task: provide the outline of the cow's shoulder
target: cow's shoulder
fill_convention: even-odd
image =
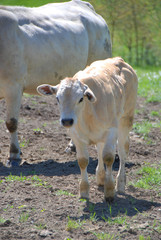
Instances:
[[[9,11],[6,9],[4,9],[0,7],[0,22],[1,26],[3,25],[4,27],[8,27],[5,25],[10,24],[17,24],[18,21],[16,15],[10,11]]]

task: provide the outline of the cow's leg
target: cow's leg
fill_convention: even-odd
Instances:
[[[84,198],[88,199],[89,197],[89,186],[88,179],[87,168],[89,160],[88,151],[87,146],[83,143],[84,144],[80,143],[82,144],[76,144],[77,152],[77,158],[81,173],[81,180],[79,188],[80,186],[80,198]]]
[[[104,143],[99,143],[97,144],[98,160],[98,165],[96,169],[96,181],[98,186],[104,186],[105,178],[105,171],[103,159],[102,155],[104,146]]]
[[[102,157],[103,155],[103,161],[106,167],[106,172],[105,176],[104,189],[105,200],[109,202],[113,201],[115,193],[115,185],[112,174],[112,167],[115,157],[116,148],[117,138],[117,128],[113,128],[115,127],[108,129],[108,133],[106,141],[104,147]]]
[[[118,139],[118,152],[120,160],[120,165],[118,173],[116,180],[116,191],[121,192],[119,193],[123,193],[125,192],[126,176],[125,168],[125,164],[129,150],[129,132],[132,126],[132,118],[128,117],[127,118],[123,118],[121,119],[119,124]]]
[[[21,88],[18,86],[12,86],[12,91],[6,93],[5,100],[6,100],[7,110],[7,114],[6,125],[8,130],[9,130],[11,138],[10,145],[10,154],[9,158],[7,162],[7,166],[17,166],[19,165],[21,161],[20,156],[20,148],[19,146],[17,133],[18,123],[19,112],[21,104],[22,92]]]

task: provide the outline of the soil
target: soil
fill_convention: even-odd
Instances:
[[[90,159],[88,168],[90,187],[90,197],[89,201],[81,201],[78,194],[79,190],[80,171],[77,162],[75,153],[68,154],[64,151],[70,139],[66,131],[59,123],[59,113],[57,104],[54,97],[24,96],[22,102],[19,125],[19,142],[21,143],[22,157],[22,162],[19,167],[9,168],[5,166],[8,157],[10,137],[3,120],[6,116],[5,101],[1,100],[0,107],[1,116],[0,119],[0,185],[0,239],[5,240],[10,240],[24,239],[22,240],[43,239],[48,240],[52,239],[59,240],[68,239],[81,240],[88,239],[92,240],[99,239],[147,239],[156,240],[160,239],[161,221],[161,194],[153,188],[149,190],[137,188],[130,184],[130,181],[135,181],[141,177],[137,173],[140,168],[148,163],[158,165],[160,164],[161,149],[160,144],[161,138],[159,130],[155,128],[150,132],[149,137],[151,140],[149,144],[140,136],[131,131],[131,141],[129,157],[126,166],[127,182],[126,189],[126,193],[122,195],[117,194],[113,203],[110,205],[104,201],[103,189],[97,187],[95,179],[95,171],[97,164],[97,154],[94,147],[89,147],[90,155]],[[161,108],[161,104],[157,103],[145,103],[144,99],[138,97],[137,108],[139,111],[135,117],[135,122],[141,122],[148,119],[155,122],[159,119],[150,115],[150,111],[159,111]],[[113,168],[114,177],[116,177],[119,165],[119,159],[117,156]],[[21,178],[14,179],[9,181],[8,176],[21,176]],[[71,220],[78,224],[75,228],[69,225]]]

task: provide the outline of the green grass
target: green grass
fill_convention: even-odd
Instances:
[[[58,190],[54,193],[58,196],[64,195],[69,196],[75,196],[75,195],[67,191],[63,190]]]
[[[35,227],[40,230],[47,229],[47,228],[46,224],[41,223],[37,223],[36,225],[35,223]]]
[[[161,118],[161,109],[158,113],[158,111],[151,111],[150,115],[154,117],[158,117]]]
[[[116,238],[114,237],[116,237],[113,233],[112,235],[107,233],[102,232],[100,233],[93,233],[97,238],[99,240],[115,240]]]
[[[23,212],[20,216],[19,218],[19,222],[22,223],[27,221],[29,217],[29,213],[27,213]]]
[[[52,186],[50,185],[45,181],[40,178],[38,177],[40,176],[34,175],[29,177],[21,175],[23,174],[21,173],[20,172],[20,176],[18,176],[10,174],[9,176],[5,177],[5,179],[0,181],[0,184],[6,181],[7,182],[21,181],[22,182],[27,181],[32,183],[32,185],[37,186],[42,186],[48,188]]]
[[[20,143],[20,148],[27,147],[28,147],[29,143],[29,138],[28,140],[24,139],[22,139]]]
[[[6,220],[2,217],[0,217],[0,224],[2,224],[6,222]]]
[[[151,166],[147,164],[145,166],[140,169],[137,173],[139,177],[139,178],[136,182],[132,183],[135,187],[147,189],[153,189],[157,191],[159,191],[160,188],[161,190],[161,165],[157,166]]]
[[[148,136],[148,134],[152,128],[159,128],[161,131],[161,122],[151,122],[147,120],[145,120],[141,123],[134,123],[133,126],[134,131],[138,134],[142,135],[144,137]]]
[[[30,7],[34,6],[34,7],[43,5],[50,2],[63,2],[63,0],[56,0],[52,1],[46,0],[37,0],[39,1],[31,0],[0,0],[0,4],[5,5],[13,5],[28,6],[28,7],[32,6]]]
[[[158,68],[144,68],[146,69],[141,68],[137,68],[136,71],[139,80],[138,89],[138,94],[143,97],[145,97],[147,102],[161,102],[161,70]]]
[[[150,240],[151,239],[149,235],[146,239],[143,235],[140,235],[139,238],[139,240]]]
[[[75,221],[77,220],[72,220],[68,215],[68,221],[67,222],[66,229],[67,231],[71,231],[75,229],[81,228],[83,225],[84,224],[87,222],[84,220],[83,221],[79,220]]]

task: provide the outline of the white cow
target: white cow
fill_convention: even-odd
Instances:
[[[114,182],[112,174],[112,163],[113,165],[116,149],[116,144],[118,140],[118,151],[120,159],[120,165],[116,181],[116,190],[120,192],[125,192],[125,162],[129,148],[129,132],[132,127],[137,94],[137,77],[132,67],[127,64],[120,57],[105,60],[97,61],[93,63],[83,71],[78,72],[73,78],[66,78],[60,82],[60,84],[53,86],[44,84],[39,86],[37,89],[39,93],[46,95],[56,94],[60,110],[60,121],[63,126],[69,128],[70,135],[76,146],[78,163],[81,171],[80,196],[84,198],[89,198],[89,186],[87,172],[88,159],[89,159],[87,145],[94,144],[97,146],[98,154],[98,165],[96,171],[96,179],[98,185],[104,185],[105,200],[112,201],[115,193]],[[107,166],[105,171],[104,164]]]
[[[5,98],[7,106],[7,114],[6,125],[11,135],[10,154],[8,165],[15,165],[20,164],[20,150],[17,135],[17,130],[19,111],[21,103],[21,99],[23,92],[32,94],[36,94],[36,87],[43,83],[56,84],[66,76],[71,76],[81,69],[95,60],[104,59],[111,56],[111,44],[109,31],[106,23],[102,17],[97,14],[89,3],[78,0],[74,0],[69,2],[49,4],[36,8],[31,8],[12,6],[0,6],[0,98]]]

